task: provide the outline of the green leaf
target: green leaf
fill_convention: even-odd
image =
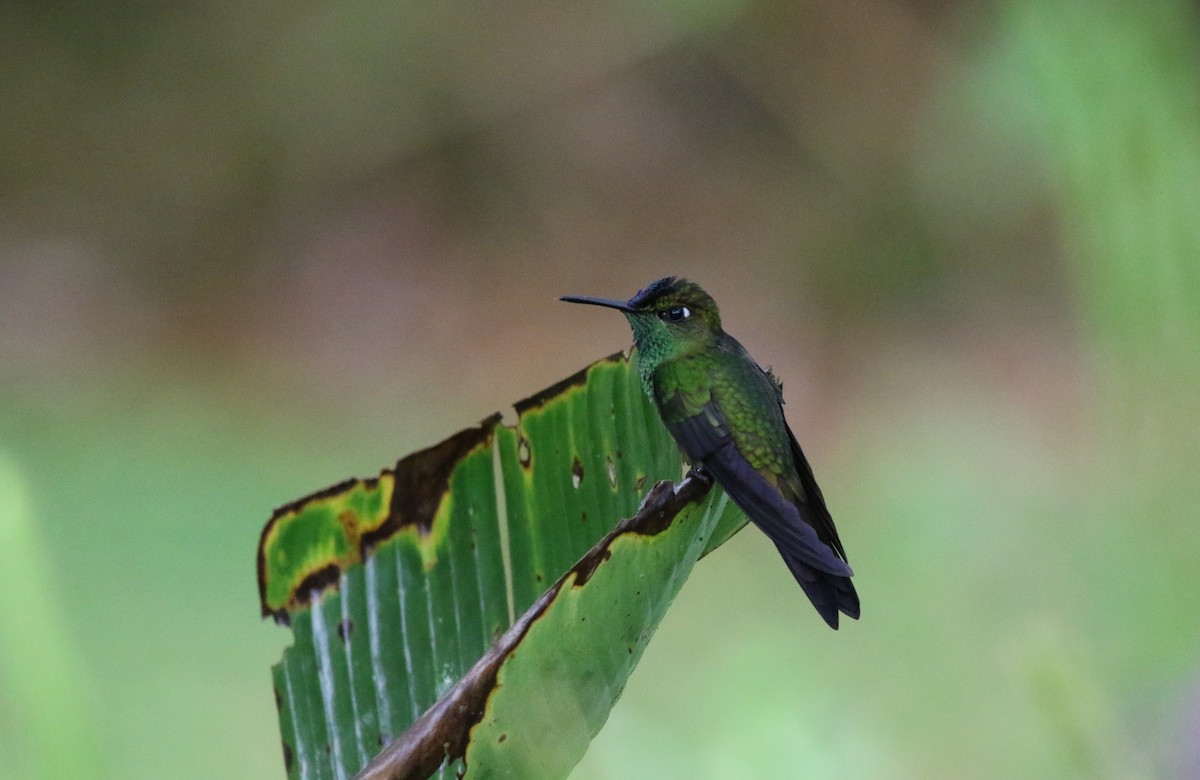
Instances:
[[[285,760],[290,778],[349,778],[388,745],[365,777],[452,777],[466,765],[470,777],[565,777],[603,723],[648,640],[697,558],[745,524],[744,518],[701,478],[688,478],[676,489],[659,485],[637,510],[647,487],[682,473],[679,454],[643,393],[630,363],[618,354],[516,405],[519,422],[508,428],[495,416],[366,480],[352,479],[278,509],[263,531],[257,560],[262,611],[293,627],[294,643],[273,670]]]

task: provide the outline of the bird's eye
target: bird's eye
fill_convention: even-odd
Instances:
[[[690,309],[685,306],[675,306],[660,313],[661,318],[677,322],[688,318],[691,314]]]

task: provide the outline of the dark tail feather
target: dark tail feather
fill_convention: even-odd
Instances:
[[[839,612],[857,620],[860,615],[860,605],[858,596],[850,578],[827,573],[814,568],[777,545],[778,550],[795,578],[820,615],[830,627],[837,630],[839,621]]]

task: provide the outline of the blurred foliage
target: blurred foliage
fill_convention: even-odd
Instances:
[[[0,754],[8,758],[4,767],[15,776],[88,778],[102,776],[97,761],[99,754],[88,707],[87,684],[82,678],[71,632],[62,625],[61,608],[52,595],[56,592],[45,570],[45,557],[31,523],[26,485],[9,455],[0,450],[0,546],[7,559],[0,571],[0,621],[6,629],[0,633],[0,689],[11,704],[0,744]]]
[[[668,271],[697,278],[720,300],[726,325],[784,380],[788,415],[810,454],[857,572],[866,612],[851,631],[821,632],[766,546],[743,534],[697,568],[576,777],[825,775],[956,778],[969,765],[983,777],[1193,777],[1200,771],[1200,620],[1190,602],[1200,557],[1197,490],[1200,230],[1193,214],[1200,178],[1200,53],[1196,7],[1180,0],[1071,6],[1055,0],[675,3],[666,6],[354,2],[331,6],[211,1],[184,6],[6,3],[0,19],[0,438],[25,497],[19,527],[30,529],[29,580],[46,612],[25,653],[63,659],[80,688],[33,704],[24,663],[6,654],[0,677],[0,734],[67,706],[80,717],[60,738],[97,745],[96,775],[266,777],[281,772],[267,668],[285,640],[257,620],[249,562],[262,517],[280,502],[349,473],[365,473],[628,341],[624,324],[584,325],[552,297],[575,289],[619,296]],[[46,742],[0,740],[0,765],[45,778]]]

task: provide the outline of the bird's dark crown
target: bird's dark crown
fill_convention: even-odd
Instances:
[[[710,295],[699,285],[679,277],[669,276],[654,281],[641,290],[628,301],[629,308],[638,312],[660,311],[679,306],[686,306],[712,327],[720,328],[720,321],[717,305]]]

